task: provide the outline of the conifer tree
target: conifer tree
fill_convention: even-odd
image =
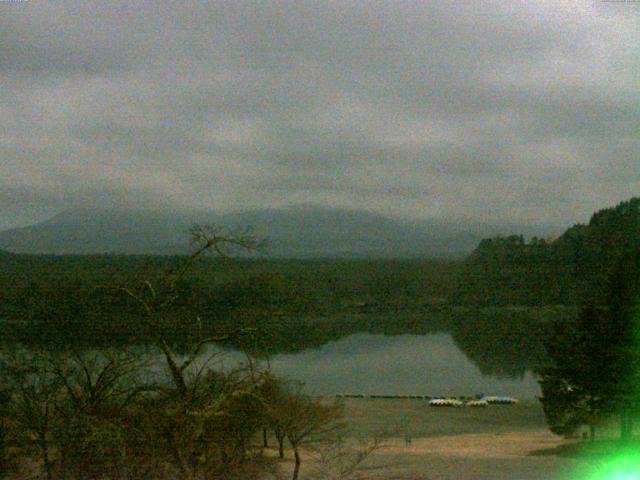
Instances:
[[[621,437],[626,438],[632,433],[633,413],[630,408],[640,400],[640,249],[624,255],[611,276],[608,287],[607,304],[601,307],[587,302],[574,322],[558,322],[552,326],[546,345],[551,365],[540,372],[540,382],[543,395],[541,399],[547,420],[552,431],[559,434],[569,434],[583,424],[590,425],[593,433],[598,419],[619,413],[621,420]]]

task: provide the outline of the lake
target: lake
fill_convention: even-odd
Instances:
[[[446,396],[450,395],[461,396],[482,393],[490,395],[508,395],[523,399],[533,399],[541,393],[533,373],[527,372],[522,377],[491,376],[482,374],[480,370],[458,347],[449,333],[442,333],[421,335],[405,334],[391,336],[366,333],[356,333],[328,343],[321,347],[292,354],[281,354],[273,356],[269,362],[273,371],[290,379],[304,381],[307,390],[313,394],[326,395],[345,393]],[[242,361],[243,357],[239,352],[227,351],[220,361],[227,367]]]
[[[548,321],[570,314],[562,309],[494,309],[454,311],[446,315],[378,315],[275,322],[265,327],[269,334],[256,339],[262,342],[258,352],[272,351],[269,363],[276,374],[305,383],[306,390],[312,394],[327,395],[351,393],[360,394],[443,396],[504,395],[531,400],[540,394],[539,385],[531,371],[545,365],[546,353],[543,346],[544,328]],[[231,368],[247,361],[245,354],[229,346],[209,345],[208,353],[220,353],[211,368]],[[158,373],[164,372],[164,362],[156,358],[158,351],[150,345],[134,344],[157,368]],[[85,342],[84,348],[94,348],[90,342]],[[58,342],[55,347],[64,349],[64,345]],[[66,340],[72,346],[75,339]]]

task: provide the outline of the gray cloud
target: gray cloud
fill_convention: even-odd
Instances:
[[[1,4],[0,89],[0,226],[23,223],[39,212],[91,203],[231,209],[309,202],[371,209],[382,213],[408,217],[567,224],[586,220],[592,211],[640,192],[637,133],[640,129],[639,60],[636,5],[577,2],[426,2],[420,1],[254,2],[53,2],[33,1]]]

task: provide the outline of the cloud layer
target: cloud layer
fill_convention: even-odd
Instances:
[[[145,206],[226,210],[307,202],[368,209],[396,216],[495,222],[565,224],[586,220],[592,211],[640,193],[640,53],[638,33],[639,3],[548,1],[419,2],[415,1],[266,2],[86,1],[47,2],[33,1],[0,3],[0,79],[0,226],[23,221],[37,212],[88,204]]]

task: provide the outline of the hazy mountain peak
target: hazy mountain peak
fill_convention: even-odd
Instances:
[[[330,207],[311,203],[302,203],[283,208],[256,209],[230,213],[174,211],[143,209],[109,209],[91,208],[66,210],[44,222],[28,227],[0,232],[0,247],[13,252],[36,253],[128,253],[179,254],[188,252],[189,228],[194,224],[212,224],[230,227],[254,227],[257,233],[268,237],[271,242],[270,255],[277,257],[328,257],[333,256],[368,257],[460,256],[472,251],[479,241],[496,227],[477,225],[464,226],[432,221],[409,222],[362,210]]]

